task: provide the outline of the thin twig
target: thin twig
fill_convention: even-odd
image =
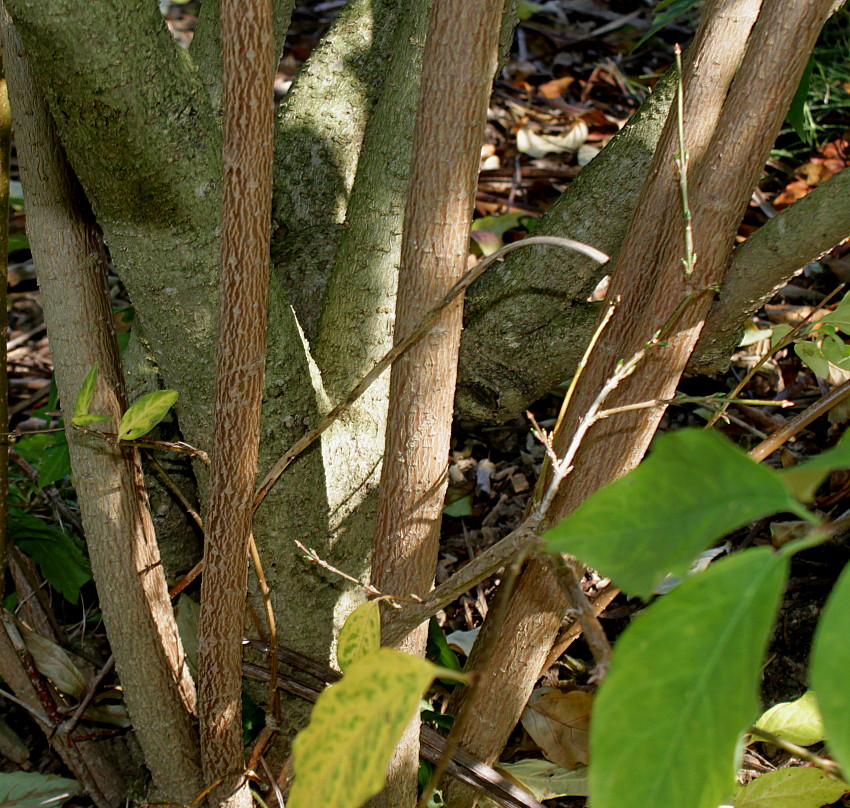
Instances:
[[[819,304],[798,323],[792,329],[776,346],[772,346],[748,371],[729,394],[729,400],[736,398],[739,394],[770,357],[794,342],[800,333],[817,313],[821,311],[846,285],[842,283],[822,299]],[[728,406],[723,405],[707,423],[706,428],[710,428],[725,414]]]
[[[763,460],[816,419],[846,399],[850,396],[850,380],[847,380],[829,392],[775,432],[767,437],[749,452],[749,456],[754,460],[759,461]]]
[[[274,685],[277,677],[277,657],[278,638],[273,607],[271,601],[270,589],[267,582],[262,565],[260,554],[252,532],[249,536],[248,546],[251,559],[258,582],[258,586],[263,603],[267,625],[269,641],[269,659],[270,681],[267,697],[268,701],[266,709],[267,716],[273,719],[275,732],[280,718],[280,706],[277,689]]]
[[[277,480],[294,459],[311,445],[357,401],[388,367],[429,332],[438,321],[442,312],[478,278],[486,269],[512,251],[526,246],[537,245],[559,246],[579,252],[603,264],[608,261],[608,256],[592,247],[570,239],[547,236],[532,236],[520,241],[506,245],[481,261],[466,273],[423,318],[413,330],[398,341],[393,347],[363,378],[350,394],[324,417],[318,425],[293,444],[275,464],[260,484],[254,495],[254,508],[258,507]]]
[[[305,554],[306,558],[331,573],[359,587],[370,597],[382,599],[393,605],[397,602],[416,604],[422,604],[424,599],[414,594],[406,596],[389,595],[382,593],[375,587],[369,583],[365,583],[335,567],[325,560],[321,558],[315,550],[305,547],[298,539],[292,542]]]
[[[834,779],[844,780],[839,765],[833,761],[818,755],[806,748],[793,743],[769,731],[753,726],[747,732],[759,739],[785,750],[801,760],[805,760],[823,771]]]

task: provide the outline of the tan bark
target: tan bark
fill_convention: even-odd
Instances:
[[[0,266],[6,266],[8,262],[9,165],[12,132],[11,123],[11,115],[5,74],[0,73]],[[7,533],[9,444],[7,439],[0,440],[0,597],[4,597],[5,575],[8,563]],[[6,367],[6,344],[4,339],[0,352],[0,431],[4,432],[8,431],[8,377]],[[0,331],[4,336],[7,332],[7,284],[0,287]]]
[[[733,16],[728,16],[726,2],[708,3],[684,78],[686,148],[690,155],[690,198],[698,263],[690,287],[701,290],[721,280],[730,256],[735,231],[831,3],[827,0],[800,4],[792,10],[778,0],[735,4]],[[674,157],[678,150],[675,115],[668,117],[635,217],[612,274],[611,296],[620,296],[620,305],[582,377],[555,444],[562,455],[579,420],[618,361],[630,358],[663,326],[689,289],[680,261],[684,253],[682,216]],[[477,644],[497,643],[483,672],[489,686],[476,689],[480,700],[470,712],[477,718],[460,731],[460,744],[486,761],[494,760],[518,716],[505,712],[503,694],[507,688],[529,694],[540,668],[530,666],[522,677],[504,678],[508,658],[532,658],[537,652],[524,633],[512,630],[545,608],[559,614],[568,607],[551,576],[541,575],[540,562],[531,562],[520,578],[498,640],[485,628]],[[642,459],[662,412],[645,410],[604,420],[592,430],[575,459],[574,468],[554,504],[551,522],[566,516],[592,492],[634,467]],[[671,396],[701,328],[712,297],[703,293],[685,309],[666,348],[656,349],[618,390],[607,405]],[[471,804],[474,796],[466,789],[448,788],[447,801],[452,808]],[[551,620],[551,635],[533,637],[548,648],[558,626]],[[474,652],[469,664],[474,667],[482,652]]]
[[[465,271],[470,222],[491,81],[497,62],[502,3],[495,0],[472,0],[459,4],[444,0],[434,0],[425,49],[402,246],[395,328],[396,339],[412,329],[427,310]],[[439,530],[444,494],[462,312],[460,302],[448,308],[432,333],[395,363],[391,372],[389,417],[373,558],[372,583],[385,593],[423,593],[431,587],[437,557]],[[402,741],[390,767],[387,786],[378,799],[380,805],[402,808],[415,804],[418,755],[418,721]],[[426,634],[420,630],[407,637],[401,648],[422,655]]]
[[[216,394],[199,631],[199,661],[201,754],[206,785],[224,780],[209,796],[210,805],[249,808],[252,800],[244,774],[241,716],[241,643],[247,579],[247,549],[253,513],[252,497],[256,474],[264,374],[268,296],[271,195],[274,56],[274,39],[271,0],[223,0],[221,7],[223,106],[223,164],[221,266],[216,363]]]
[[[176,628],[147,503],[138,452],[81,433],[69,427],[67,434],[72,464],[92,566],[104,618],[129,711],[157,790],[163,798],[188,802],[198,794],[200,783],[196,738],[191,719],[195,706],[195,692]],[[27,223],[56,370],[56,377],[67,426],[83,379],[97,361],[100,381],[91,410],[108,415],[113,422],[105,427],[113,431],[127,404],[112,324],[111,302],[106,283],[107,265],[100,236],[84,196],[66,162],[49,115],[11,23],[4,14],[3,27],[4,57],[16,122],[16,141],[27,200]]]

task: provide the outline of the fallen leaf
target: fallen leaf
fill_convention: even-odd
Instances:
[[[590,715],[594,697],[592,693],[581,691],[564,692],[551,688],[539,688],[533,692],[521,717],[522,725],[541,749],[548,760],[567,769],[574,769],[577,765],[588,763],[588,755]]]

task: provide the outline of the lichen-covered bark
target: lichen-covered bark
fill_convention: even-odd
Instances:
[[[597,306],[584,302],[606,271],[592,260],[575,253],[548,247],[518,250],[474,284],[466,297],[456,404],[462,415],[479,422],[500,422],[514,415],[555,385],[569,377],[580,358],[597,315]],[[675,71],[669,71],[656,85],[653,92],[621,132],[582,172],[539,222],[534,234],[563,236],[587,243],[615,257],[632,217],[675,88]]]
[[[4,54],[16,120],[17,145],[27,202],[27,221],[56,368],[56,378],[65,413],[68,443],[100,604],[124,690],[124,696],[159,797],[188,803],[201,791],[196,732],[191,719],[195,710],[195,692],[173,616],[144,488],[138,450],[123,448],[71,429],[69,415],[85,377],[96,363],[99,368],[99,381],[91,411],[108,415],[112,432],[127,404],[112,323],[112,311],[106,283],[107,260],[87,201],[66,162],[49,114],[8,17],[3,26]]]
[[[187,441],[207,446],[212,412],[212,380],[218,251],[217,235],[220,174],[220,131],[206,92],[191,61],[170,36],[155,3],[139,0],[118,4],[85,2],[81,0],[12,0],[6,5],[18,28],[35,71],[47,95],[67,155],[90,200],[113,259],[122,276],[157,357],[167,385],[181,392],[176,408]]]
[[[276,139],[272,253],[274,277],[283,285],[307,338],[312,341],[323,295],[333,262],[339,233],[345,219],[366,124],[385,76],[388,39],[394,29],[399,4],[390,0],[353,0],[342,9],[333,26],[300,71],[281,108]]]

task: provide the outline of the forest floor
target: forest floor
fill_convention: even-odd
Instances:
[[[686,14],[639,46],[653,19],[650,5],[598,0],[557,0],[543,4],[520,23],[508,62],[494,86],[482,162],[470,253],[477,255],[524,236],[537,218],[636,110],[657,76],[671,63],[673,43],[688,43],[696,20]],[[77,530],[74,494],[62,457],[62,440],[49,433],[34,433],[55,425],[56,402],[49,345],[41,313],[36,276],[25,238],[25,209],[19,203],[11,218],[12,248],[9,264],[9,327],[7,335],[11,430],[31,434],[13,446],[11,502],[20,518],[36,519],[45,531]],[[438,582],[517,526],[536,482],[544,452],[525,416],[493,428],[459,421],[454,426]],[[845,12],[831,22],[817,53],[803,137],[787,125],[778,141],[737,237],[741,242],[777,213],[850,163],[850,16]],[[764,706],[798,697],[807,689],[806,666],[813,630],[831,585],[850,555],[845,538],[797,557],[764,672]],[[850,275],[850,245],[843,245],[806,268],[753,318],[745,338],[723,374],[683,379],[679,391],[692,397],[729,392],[766,353],[776,325],[795,325],[835,306]],[[775,406],[734,406],[720,429],[747,450],[850,375],[836,369],[829,382],[820,378],[789,348],[770,357],[744,387],[740,396],[776,401]],[[0,704],[0,771],[32,770],[62,773],[61,763],[53,757],[23,711],[4,702]],[[298,3],[275,87],[281,96],[343,3]],[[446,608],[437,621],[451,649],[461,661],[485,615],[499,576],[494,577]],[[832,446],[845,427],[850,410],[838,408],[810,425],[768,462],[787,465]],[[581,639],[562,654],[541,685],[585,691],[592,659]],[[787,523],[764,520],[728,538],[722,553],[752,545],[779,545],[788,531]],[[76,604],[51,595],[60,623],[84,622],[95,609],[93,587],[65,580]],[[850,472],[834,472],[814,503],[823,514],[839,514],[850,508]],[[618,594],[600,616],[612,640],[644,604]],[[744,764],[751,773],[789,764],[789,754],[761,743],[750,746]],[[502,761],[549,757],[521,724],[512,737]],[[670,406],[660,429],[704,424],[709,413],[703,405]],[[190,40],[197,8],[190,3],[166,8],[170,28],[183,44]],[[530,409],[543,428],[553,425],[564,391],[556,388]],[[117,312],[129,306],[118,277],[110,279]],[[582,807],[584,798],[564,796],[547,804]],[[608,584],[589,574],[584,583],[591,595]],[[127,331],[124,316],[117,314],[118,330]],[[444,695],[436,695],[433,706],[438,713]],[[438,656],[447,652],[436,643],[430,650]]]

